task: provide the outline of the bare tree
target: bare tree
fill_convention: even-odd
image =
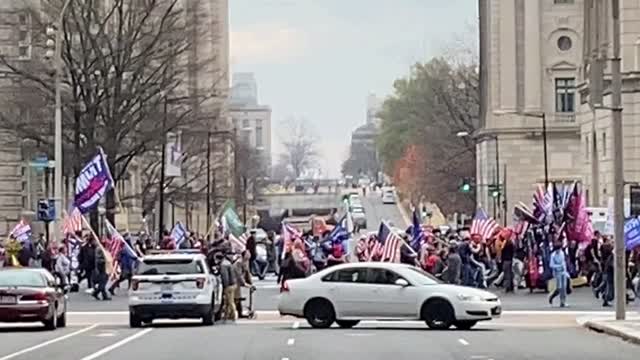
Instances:
[[[310,168],[314,165],[318,154],[316,149],[317,139],[314,135],[313,130],[310,124],[307,120],[300,118],[292,118],[282,122],[282,133],[287,135],[282,140],[284,149],[281,155],[281,163],[290,166],[296,178],[302,175],[302,173]]]
[[[141,156],[158,150],[166,133],[182,128],[204,128],[201,118],[192,114],[194,107],[212,96],[213,90],[195,99],[188,94],[187,72],[193,70],[194,64],[185,60],[195,45],[191,35],[194,31],[180,0],[119,0],[107,2],[96,0],[72,0],[61,25],[63,72],[63,121],[65,154],[73,154],[64,158],[68,177],[71,168],[76,176],[82,163],[94,153],[97,146],[102,146],[108,158],[108,163],[116,183],[127,176],[129,165]],[[49,151],[54,148],[50,124],[54,91],[51,64],[43,60],[46,27],[60,12],[63,0],[43,0],[40,8],[32,8],[29,13],[32,20],[32,38],[34,49],[32,61],[20,61],[7,57],[0,57],[0,65],[7,69],[4,73],[20,82],[22,91],[6,101],[10,106],[0,114],[0,129],[12,130],[19,138],[34,140]],[[106,194],[107,215],[113,222],[115,203],[114,191]],[[41,111],[19,116],[26,109],[33,108],[34,99],[39,101]]]

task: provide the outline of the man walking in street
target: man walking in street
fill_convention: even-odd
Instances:
[[[228,251],[223,257],[220,263],[220,275],[224,293],[223,302],[223,310],[225,321],[235,322],[237,316],[235,304],[235,290],[238,283],[237,275],[232,263],[231,258],[232,254]]]
[[[92,296],[97,300],[99,300],[99,295],[102,295],[102,300],[112,300],[107,293],[106,288],[109,276],[107,272],[107,260],[106,256],[105,251],[102,246],[96,246],[95,251],[95,276],[96,286],[92,292]]]

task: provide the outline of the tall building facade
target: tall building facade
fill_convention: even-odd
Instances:
[[[193,46],[183,59],[189,70],[185,72],[184,87],[181,91],[192,98],[206,98],[206,101],[195,101],[191,104],[193,112],[211,130],[233,132],[228,106],[229,86],[229,41],[228,0],[184,0],[181,4],[185,18],[185,23],[194,24],[192,36]],[[13,225],[21,218],[34,221],[37,199],[52,197],[53,181],[51,176],[34,164],[34,157],[48,149],[40,149],[29,141],[17,138],[13,132],[0,130],[0,193],[0,236],[5,236]],[[0,0],[0,54],[11,61],[41,63],[44,56],[42,44],[36,44],[36,39],[42,40],[44,34],[33,33],[37,28],[32,22],[28,9],[42,9],[41,0]],[[218,146],[215,155],[219,164],[216,170],[224,172],[220,186],[226,196],[231,196],[233,191],[233,155],[232,142],[226,141],[224,146]],[[177,206],[172,217],[166,210],[165,221],[173,217],[184,222],[188,212],[194,212],[192,226],[201,233],[206,231],[205,205],[202,198],[194,197],[195,206]],[[121,198],[134,194],[139,194],[142,186],[140,158],[130,164],[127,176],[119,182],[117,190]],[[138,198],[124,202],[128,214],[118,214],[115,220],[121,224],[126,223],[122,216],[127,216],[126,222],[133,231],[142,227],[141,202]],[[0,74],[0,99],[10,98],[2,94],[15,94],[24,90],[20,83],[5,73]],[[28,109],[12,109],[10,104],[2,101],[3,110],[18,113],[17,120],[28,122],[34,114]],[[64,185],[63,208],[67,207],[73,192],[73,179],[67,178]],[[47,112],[44,116],[51,116],[51,131],[53,135],[53,117],[52,104],[34,104],[34,108],[40,108]],[[32,225],[36,232],[42,230],[41,224],[36,222]]]
[[[481,105],[480,128],[476,133],[477,177],[477,203],[487,209],[495,208],[504,220],[511,221],[511,215],[502,209],[510,209],[520,201],[530,205],[535,185],[545,183],[545,166],[549,181],[568,181],[581,180],[583,163],[581,148],[580,126],[576,115],[579,104],[577,89],[582,57],[583,0],[479,0],[480,28],[480,52]],[[489,190],[492,185],[501,185],[500,200],[492,196]],[[542,114],[547,128],[543,129]],[[545,132],[546,136],[546,167],[545,162]]]
[[[238,134],[240,140],[262,154],[264,160],[269,170],[272,163],[272,138],[271,140],[272,130],[271,116],[272,110],[268,105],[260,105],[258,97],[258,88],[254,73],[233,73],[230,101],[230,111],[233,124]]]
[[[613,39],[611,1],[584,0],[583,10],[584,33],[581,71],[579,78],[579,113],[582,155],[580,159],[584,184],[588,193],[589,203],[593,206],[608,206],[609,198],[613,197],[613,137],[611,108],[611,73],[612,43]],[[637,75],[640,71],[640,5],[639,1],[621,0],[620,5],[622,88],[623,145],[624,177],[626,182],[640,182],[640,123],[637,118],[640,107],[640,79]]]

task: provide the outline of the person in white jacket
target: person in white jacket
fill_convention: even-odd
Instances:
[[[59,277],[61,281],[62,286],[66,285],[68,282],[71,270],[71,261],[67,255],[67,250],[66,246],[61,246],[59,249],[57,259],[56,258],[55,271]]]

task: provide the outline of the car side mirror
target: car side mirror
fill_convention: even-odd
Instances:
[[[395,281],[395,285],[397,285],[403,287],[408,287],[410,285],[407,280],[400,278]]]

